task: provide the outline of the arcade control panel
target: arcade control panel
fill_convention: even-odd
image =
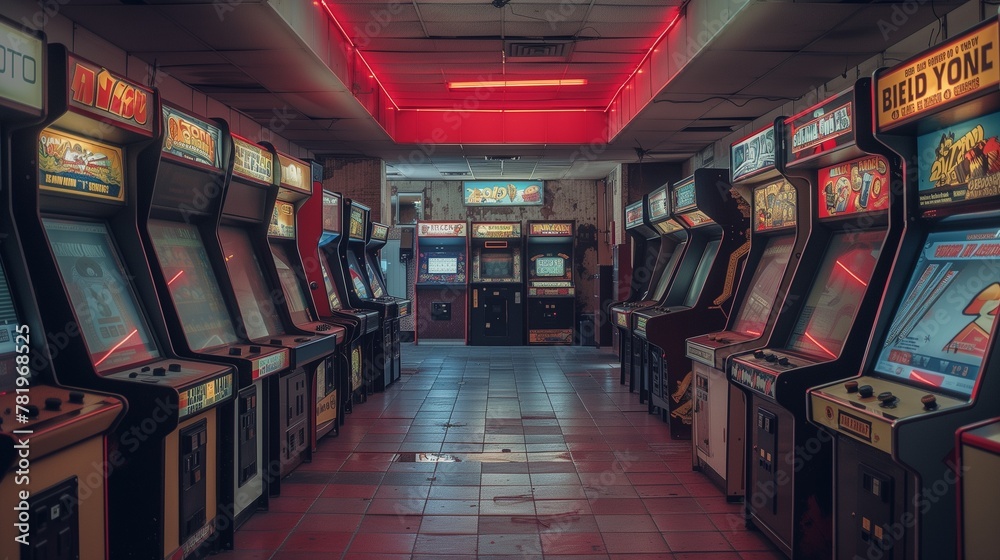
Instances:
[[[29,387],[29,404],[19,406],[15,390],[0,394],[0,446],[7,435],[11,437],[14,431],[30,431],[32,457],[41,457],[109,429],[125,408],[123,402],[109,395],[99,394],[72,389],[40,385]]]
[[[946,395],[929,392],[924,389],[872,376],[862,376],[845,382],[840,382],[814,389],[810,393],[812,420],[840,433],[845,434],[887,453],[892,454],[892,426],[896,420],[948,410],[969,404],[964,400],[960,400]]]
[[[202,362],[196,362],[178,359],[171,359],[148,363],[111,374],[106,378],[138,382],[153,385],[164,385],[177,388],[180,395],[178,415],[182,418],[228,398],[233,395],[232,369],[228,366]]]

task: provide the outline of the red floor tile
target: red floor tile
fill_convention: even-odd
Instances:
[[[663,535],[672,552],[704,552],[731,551],[733,549],[728,540],[720,532],[668,532]]]
[[[548,533],[540,535],[541,546],[545,555],[577,555],[606,552],[603,539],[601,533]]]
[[[353,536],[353,533],[345,533],[302,531],[295,531],[289,535],[282,547],[283,551],[335,554],[342,553],[347,547]]]
[[[361,522],[363,516],[360,514],[329,514],[307,513],[302,515],[296,529],[304,531],[356,532]]]
[[[396,533],[389,536],[378,533],[360,533],[355,535],[348,548],[348,552],[402,554],[409,554],[413,549],[416,538],[416,533]]]

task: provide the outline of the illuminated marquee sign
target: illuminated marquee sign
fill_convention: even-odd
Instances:
[[[792,185],[783,180],[756,188],[753,194],[754,216],[753,228],[756,233],[785,227],[795,226],[796,222],[796,193]]]
[[[650,194],[648,199],[650,220],[656,221],[655,220],[668,216],[669,210],[667,203],[667,189],[665,185]]]
[[[734,182],[775,166],[775,160],[774,127],[772,126],[731,145],[731,177]]]
[[[163,120],[165,126],[163,151],[177,157],[213,167],[217,169],[221,167],[219,148],[221,140],[221,129],[205,122],[182,113],[168,106],[162,106]]]
[[[669,219],[664,221],[654,224],[655,229],[662,234],[669,234],[683,229],[683,226],[678,222],[672,219]]]
[[[271,220],[268,229],[268,236],[290,239],[295,239],[295,208],[294,204],[281,201],[276,201]]]
[[[83,60],[73,55],[69,55],[68,60],[70,107],[85,113],[99,120],[109,120],[132,130],[152,136],[153,130],[153,117],[150,113],[154,110],[155,104],[153,91],[117,75],[104,68]]]
[[[529,224],[529,235],[534,236],[573,236],[573,224],[570,222],[552,222],[550,223],[533,223]]]
[[[0,21],[0,53],[3,53],[3,62],[0,68],[0,103],[8,101],[14,104],[32,109],[38,113],[43,109],[44,83],[44,44],[40,39]]]
[[[853,139],[853,135],[848,138],[843,138],[853,132],[853,101],[849,99],[853,97],[854,93],[852,89],[817,109],[811,109],[787,121],[791,138],[789,144],[789,162],[799,160],[834,148]]]
[[[388,234],[388,227],[382,224],[374,223],[373,222],[371,239],[382,241],[386,241]]]
[[[883,156],[870,156],[824,168],[819,170],[817,184],[819,200],[818,218],[823,218],[883,210],[888,209],[888,195],[889,187],[888,162]]]
[[[877,128],[883,130],[911,120],[929,111],[941,109],[943,105],[956,103],[969,96],[988,90],[995,90],[1000,80],[1000,55],[998,51],[998,20],[994,18],[987,22],[936,48],[910,59],[878,77],[875,87],[876,118]]]
[[[307,194],[311,194],[311,170],[305,163],[279,153],[278,156],[278,161],[281,168],[280,183],[282,187],[289,188]]]
[[[233,135],[234,164],[233,173],[244,178],[269,184],[273,181],[273,158],[271,153],[260,146]]]
[[[1000,196],[1000,113],[995,113],[952,125],[945,129],[936,131],[920,136],[917,141],[918,153],[930,156],[920,159],[918,169],[918,187],[919,205],[923,210],[945,205]]]
[[[365,213],[363,209],[352,205],[351,209],[349,229],[349,238],[357,240],[364,240],[365,236]]]
[[[38,155],[39,187],[43,190],[55,191],[82,196],[120,202],[125,201],[123,162],[123,152],[120,148],[46,128],[39,137]]]
[[[641,200],[626,207],[625,218],[625,225],[626,229],[630,229],[642,224],[643,220],[643,206]]]
[[[179,408],[178,413],[182,418],[209,407],[232,396],[233,392],[232,375],[227,375],[180,392],[178,404]]]
[[[466,234],[466,222],[421,222],[418,227],[418,235],[425,237],[464,237]]]
[[[322,203],[323,207],[322,211],[323,229],[329,231],[339,232],[341,229],[339,210],[339,198],[334,194],[324,191],[322,194]]]
[[[481,223],[472,225],[472,238],[499,238],[503,239],[510,238],[519,238],[521,235],[521,223]]]
[[[515,181],[503,184],[486,181],[463,181],[464,205],[469,206],[520,206],[543,205],[544,186],[538,182],[524,181]]]
[[[695,184],[693,178],[674,187],[671,193],[674,212],[684,211],[696,207],[697,203]]]

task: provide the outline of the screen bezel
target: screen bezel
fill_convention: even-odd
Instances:
[[[781,234],[768,237],[752,276],[749,281],[749,287],[743,296],[739,308],[735,314],[732,326],[729,330],[748,336],[762,336],[770,317],[774,312],[774,307],[777,301],[784,294],[779,294],[780,282],[787,272],[795,242],[796,234],[794,230],[784,229]],[[748,303],[754,295],[762,275],[765,271],[764,260],[768,251],[787,241],[787,251],[784,255],[785,261],[782,271],[774,288],[774,292],[767,310],[768,315],[762,322],[762,332],[756,334],[745,329],[737,328],[742,320],[742,316]],[[771,258],[777,259],[781,258],[782,254],[776,253]],[[776,260],[770,260],[768,266],[775,266]]]
[[[315,321],[315,319],[308,295],[299,275],[294,272],[293,261],[288,251],[292,248],[282,243],[275,243],[270,246],[282,292],[286,300],[286,306],[292,320],[293,324],[303,324]],[[281,273],[283,269],[288,271],[288,280],[295,282],[290,287]],[[295,310],[292,303],[297,298],[301,305],[301,310]]]

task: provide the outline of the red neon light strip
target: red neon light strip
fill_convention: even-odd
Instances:
[[[370,65],[361,53],[348,34],[337,19],[330,8],[326,0],[320,0],[320,2],[342,35],[354,51],[355,55],[361,60],[369,71],[370,75],[378,84],[395,109],[399,109],[398,105],[390,95],[387,89],[381,82]]]
[[[565,86],[578,86],[587,84],[587,79],[558,79],[550,80],[541,79],[537,80],[505,80],[483,81],[453,82],[447,82],[448,89],[466,89],[486,87],[542,87]]]
[[[168,285],[172,284],[172,283],[180,277],[184,272],[184,270],[180,270],[171,280],[168,281]]]
[[[855,274],[850,270],[843,264],[837,259],[836,264],[840,267],[863,286],[867,287],[867,283]]]
[[[95,367],[100,365],[128,340],[137,333],[137,329],[135,329],[127,336],[121,341],[108,351],[106,355],[96,362],[94,364]]]
[[[937,380],[923,377],[914,370],[911,370],[910,377],[919,381],[923,383],[938,387],[941,386],[943,380]]]
[[[836,358],[836,354],[835,354],[826,348],[807,332],[805,332],[804,335],[807,338],[823,351],[827,353],[832,357]]]
[[[666,35],[677,23],[680,19],[682,15],[682,11],[678,10],[674,18],[657,38],[647,52],[639,62],[636,67],[611,98],[605,109],[605,112],[609,111],[615,100],[625,87],[639,71],[644,63],[650,56]]]
[[[747,329],[746,332],[751,335],[758,336],[759,336],[763,333]]]

